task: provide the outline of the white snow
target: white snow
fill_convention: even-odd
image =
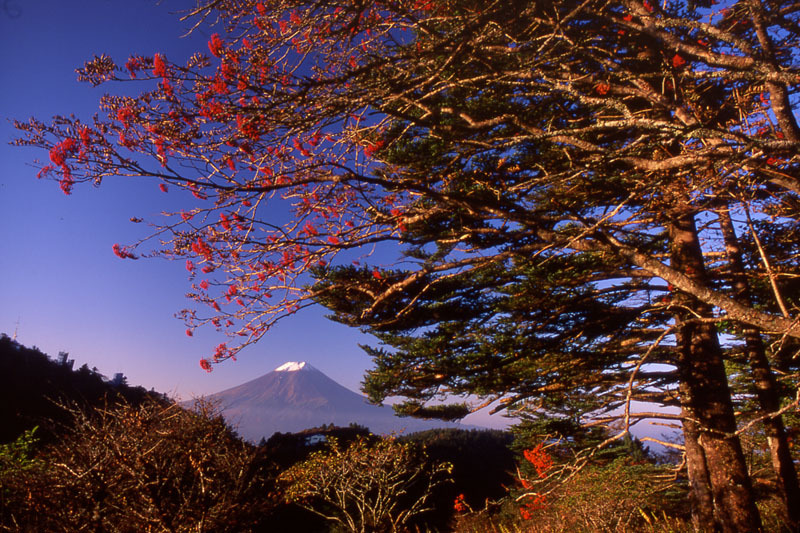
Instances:
[[[299,371],[304,369],[311,369],[311,365],[309,365],[305,362],[288,362],[275,369],[275,371],[287,371],[285,372]]]

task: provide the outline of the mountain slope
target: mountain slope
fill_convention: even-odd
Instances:
[[[206,397],[205,399],[217,404],[228,422],[238,429],[239,434],[250,441],[258,441],[263,437],[268,438],[275,432],[295,432],[325,424],[344,426],[355,423],[368,427],[373,433],[410,432],[439,427],[463,427],[455,424],[438,421],[425,421],[396,417],[390,407],[372,405],[364,397],[342,386],[306,362],[290,362],[265,375],[240,385]]]

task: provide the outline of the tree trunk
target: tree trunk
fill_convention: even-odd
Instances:
[[[673,301],[676,312],[678,357],[676,362],[680,385],[682,409],[687,422],[697,424],[698,442],[703,452],[714,503],[715,519],[725,533],[757,532],[761,530],[761,523],[744,457],[736,431],[736,422],[716,327],[712,322],[702,320],[713,316],[711,307],[688,295],[678,293]],[[705,268],[693,214],[684,210],[674,214],[669,229],[672,266],[700,283],[705,281]],[[689,479],[693,487],[696,481]]]
[[[683,411],[683,427],[685,454],[690,490],[689,497],[691,506],[692,520],[695,530],[706,532],[717,532],[720,528],[714,517],[714,510],[713,497],[704,452],[698,441],[699,436],[697,424]],[[688,397],[688,392],[681,389],[681,398]]]
[[[771,460],[783,506],[782,513],[790,531],[797,531],[800,527],[800,488],[782,417],[774,416],[764,420],[764,429],[769,446]],[[760,408],[759,415],[769,415],[779,410],[780,401],[774,376],[768,361],[762,337],[758,329],[742,324],[745,342],[745,352],[749,362]],[[745,271],[738,239],[728,211],[722,209],[718,214],[733,279],[733,286],[736,298],[747,304],[752,302],[750,291],[745,275]]]

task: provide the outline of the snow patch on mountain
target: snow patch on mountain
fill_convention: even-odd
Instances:
[[[276,372],[289,372],[305,370],[313,370],[314,368],[309,364],[305,362],[287,362],[280,366],[275,369]]]

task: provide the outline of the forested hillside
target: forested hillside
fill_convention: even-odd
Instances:
[[[134,404],[140,403],[147,398],[165,400],[164,396],[153,391],[149,392],[139,386],[129,386],[121,375],[116,382],[109,380],[85,364],[76,369],[66,353],[62,353],[57,357],[51,357],[35,348],[25,347],[3,334],[0,338],[0,435],[0,443],[6,443],[15,439],[25,430],[38,426],[37,435],[46,441],[61,430],[57,426],[68,422],[69,418],[66,408],[79,408],[98,407],[121,400]]]

